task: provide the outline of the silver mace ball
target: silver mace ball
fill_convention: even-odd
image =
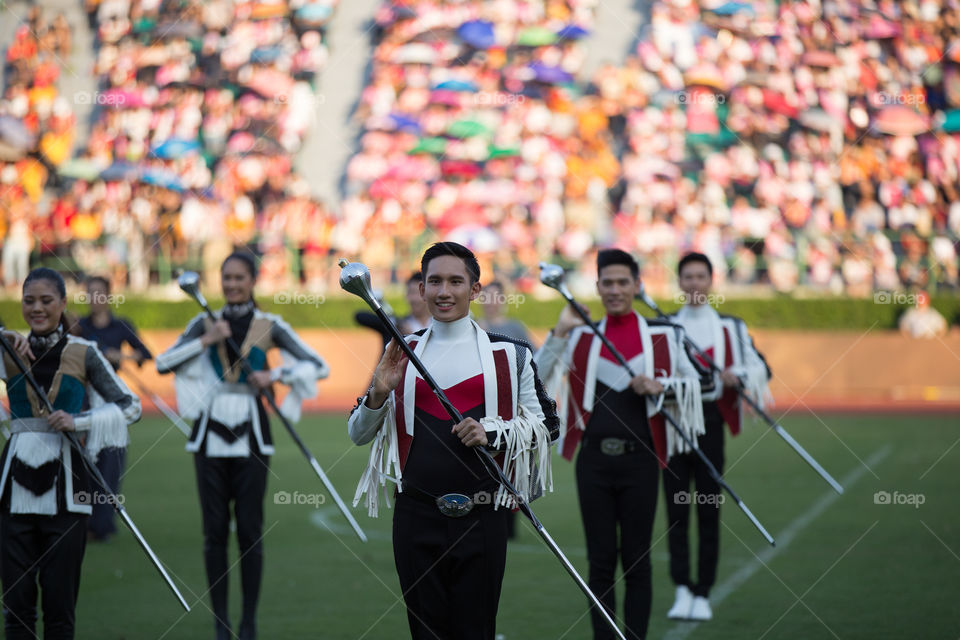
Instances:
[[[206,301],[199,289],[199,274],[193,271],[184,271],[178,279],[178,286],[186,293],[197,300],[202,306],[206,307]]]
[[[540,275],[540,279],[543,284],[560,292],[565,298],[570,299],[572,296],[565,283],[565,276],[563,268],[557,265],[541,262],[539,266],[541,270]]]
[[[352,263],[342,258],[337,262],[341,269],[339,282],[342,289],[359,297],[365,301],[369,305],[374,308],[380,308],[380,303],[373,294],[371,287],[371,281],[369,269],[363,263]]]

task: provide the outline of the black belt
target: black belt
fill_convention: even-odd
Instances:
[[[416,501],[431,505],[438,509],[441,514],[453,518],[462,517],[477,509],[491,508],[495,494],[487,491],[482,491],[469,495],[455,492],[437,496],[423,491],[404,483],[403,490],[399,495],[405,496]]]
[[[639,441],[613,437],[601,438],[584,436],[583,441],[583,446],[598,450],[607,455],[616,456],[644,451],[648,448],[645,444]]]

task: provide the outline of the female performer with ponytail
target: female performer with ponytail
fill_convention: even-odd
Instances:
[[[122,447],[127,445],[127,426],[140,418],[140,401],[117,376],[95,344],[69,334],[64,317],[66,298],[65,283],[58,273],[45,267],[31,271],[23,284],[22,313],[31,330],[27,338],[13,332],[5,333],[56,410],[50,413],[28,384],[23,373],[6,352],[0,362],[0,376],[6,382],[11,414],[11,435],[0,458],[0,567],[5,613],[5,637],[9,640],[36,639],[38,584],[42,601],[44,638],[60,640],[74,638],[75,611],[91,504],[105,497],[85,467],[80,455],[60,433],[76,432],[93,459],[104,447]],[[93,409],[81,411],[85,398]]]
[[[252,640],[256,634],[256,611],[262,572],[262,522],[269,457],[274,451],[267,415],[259,393],[279,381],[291,387],[280,409],[293,422],[299,418],[301,399],[315,396],[317,380],[327,377],[329,370],[323,359],[307,346],[279,316],[258,311],[252,296],[257,274],[254,260],[248,253],[232,253],[221,266],[221,283],[226,304],[213,323],[204,313],[193,319],[173,346],[155,359],[159,373],[175,372],[179,411],[184,418],[195,420],[187,450],[194,453],[203,524],[205,565],[209,584],[217,639],[234,638],[227,613],[227,547],[231,500],[234,508],[240,556],[242,604],[239,639]],[[266,352],[273,347],[281,349],[285,365],[271,370],[267,368]],[[248,376],[241,367],[240,356],[247,359],[253,372]],[[232,349],[227,338],[240,347],[241,355]]]

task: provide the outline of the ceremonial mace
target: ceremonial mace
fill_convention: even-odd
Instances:
[[[269,388],[258,391],[267,399],[269,405],[280,419],[290,436],[298,446],[357,535],[363,542],[367,542],[367,537],[339,495],[331,482],[316,459],[309,450],[292,425],[280,411],[273,395]],[[178,283],[181,289],[190,296],[203,308],[212,323],[218,320],[211,310],[206,300],[199,289],[199,277],[196,272],[188,271],[179,276]],[[249,376],[253,371],[249,363],[232,337],[228,337],[226,341],[228,346],[237,354],[242,370]]]
[[[540,279],[542,283],[558,291],[581,318],[592,330],[632,378],[637,377],[624,357],[600,330],[587,313],[574,299],[564,281],[564,273],[562,267],[541,262],[540,266],[541,270]],[[725,489],[737,505],[771,545],[776,545],[773,538],[745,504],[725,481],[715,467],[700,449],[694,441],[680,426],[668,411],[662,408],[659,412],[692,451],[701,459],[712,479]]]
[[[371,290],[370,275],[368,268],[360,263],[351,263],[342,258],[338,263],[341,268],[340,285],[344,290],[357,296],[365,301],[388,329],[397,343],[431,389],[453,421],[458,424],[463,420],[463,416],[450,401],[406,341],[392,320],[388,317],[379,301],[375,298]],[[486,468],[517,501],[520,511],[530,520],[538,534],[558,559],[579,587],[601,614],[609,626],[621,640],[627,640],[612,618],[586,583],[573,566],[533,512],[525,499],[518,492],[486,449],[478,446],[473,448]]]
[[[103,490],[109,501],[116,511],[120,518],[129,529],[160,574],[176,598],[186,611],[190,612],[190,607],[172,580],[154,552],[136,526],[123,505],[117,497],[111,490],[95,462],[80,443],[75,432],[61,432],[61,434],[80,455],[86,468]],[[21,359],[19,355],[4,335],[2,325],[0,325],[0,345],[23,375],[30,387],[41,401],[48,413],[53,413],[55,410],[46,393],[37,382],[29,369]]]
[[[752,408],[772,429],[839,494],[843,493],[843,487],[775,420],[760,407],[758,402],[748,395],[743,382],[738,376],[737,381],[737,390],[740,395]],[[706,362],[710,369],[718,373],[722,373],[721,369],[709,355],[695,344],[691,338],[684,334],[684,340],[687,346],[694,351]],[[640,292],[634,297],[642,302],[652,310],[661,318],[667,318],[667,316],[647,293],[641,284]]]

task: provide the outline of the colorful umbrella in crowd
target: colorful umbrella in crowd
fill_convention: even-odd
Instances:
[[[283,56],[285,52],[280,46],[273,46],[259,47],[253,50],[250,55],[250,61],[253,63],[270,63],[275,61]]]
[[[420,126],[418,118],[397,113],[392,113],[387,117],[392,121],[394,130],[401,131],[406,131],[414,133],[420,133]]]
[[[98,177],[105,181],[121,181],[134,180],[140,178],[140,167],[127,162],[117,161],[101,171]]]
[[[193,153],[199,153],[202,148],[201,144],[195,140],[189,140],[177,138],[171,138],[153,147],[152,154],[161,159],[177,159]]]
[[[455,177],[470,178],[478,176],[481,172],[481,168],[474,162],[459,160],[447,160],[440,163],[441,172],[448,177]]]
[[[438,137],[430,137],[428,138],[421,138],[414,147],[407,152],[409,155],[422,154],[442,155],[446,150],[447,146],[447,139]]]
[[[930,121],[928,117],[907,106],[899,105],[893,105],[887,107],[875,115],[872,124],[874,130],[885,134],[892,135],[915,136],[930,130]]]
[[[457,29],[457,36],[464,42],[474,48],[484,50],[493,47],[495,43],[494,25],[490,22],[481,20],[472,20],[462,24]]]
[[[960,131],[960,109],[955,109],[946,112],[940,125],[941,129],[946,132],[953,133]]]
[[[755,11],[752,5],[746,2],[728,2],[714,8],[705,10],[721,16],[728,16],[743,12],[751,15],[755,15]]]
[[[455,79],[451,79],[438,84],[433,88],[440,90],[445,90],[459,92],[475,92],[478,90],[478,86],[473,82]]]
[[[533,74],[533,77],[536,81],[547,84],[565,84],[573,81],[573,76],[569,73],[558,66],[548,66],[538,62],[535,62],[528,67]]]
[[[446,133],[449,136],[462,139],[491,133],[490,129],[484,124],[476,120],[468,119],[456,121],[449,126]]]
[[[488,159],[494,159],[512,157],[518,157],[520,154],[520,149],[515,147],[506,147],[490,146]]]
[[[68,160],[61,165],[57,170],[58,175],[66,178],[70,178],[88,181],[92,181],[101,175],[102,165],[90,158],[85,158],[81,157]]]
[[[550,45],[558,41],[558,37],[555,33],[544,27],[534,26],[524,30],[517,36],[516,44],[520,46],[535,47]]]
[[[461,106],[461,92],[446,90],[433,90],[430,95],[430,104],[438,104],[451,107],[457,107]]]
[[[29,131],[23,121],[12,116],[4,115],[0,117],[0,140],[6,142],[9,146],[25,150],[32,149],[36,144],[36,136]]]
[[[587,29],[575,24],[568,24],[561,29],[557,34],[559,39],[576,40],[585,37],[590,33]]]
[[[176,174],[166,169],[152,168],[148,168],[143,171],[140,177],[142,182],[179,192],[183,192],[184,188],[180,179]]]
[[[321,24],[330,18],[333,12],[333,8],[327,5],[319,3],[312,3],[300,7],[296,10],[295,15],[298,20],[310,24]]]

